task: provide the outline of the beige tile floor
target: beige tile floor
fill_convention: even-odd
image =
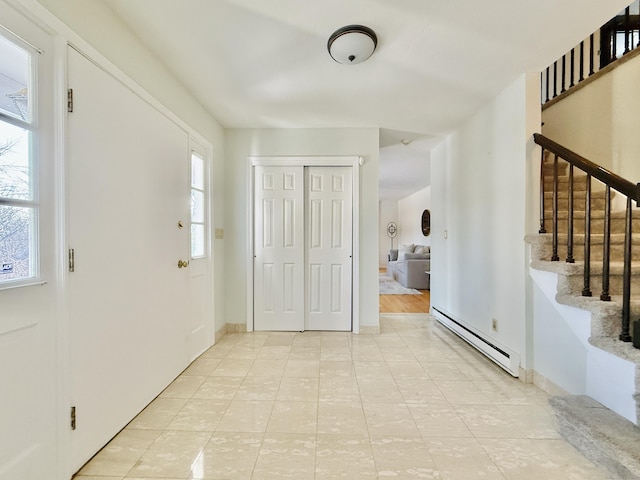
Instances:
[[[557,434],[545,393],[508,375],[436,323],[428,315],[382,315],[380,335],[356,335],[329,332],[228,334],[198,359],[80,471],[75,480],[163,479],[168,480],[217,479],[388,479],[503,480],[575,480],[606,479],[605,475]]]

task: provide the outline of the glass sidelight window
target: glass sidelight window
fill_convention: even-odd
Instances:
[[[34,121],[35,98],[33,94],[35,62],[34,54],[15,42],[0,35],[0,287],[11,285],[37,277],[38,273],[38,240],[37,236],[38,212],[37,167],[35,157],[35,150],[37,127]]]
[[[193,150],[191,158],[191,258],[196,259],[206,257],[206,201],[205,162],[204,157]]]

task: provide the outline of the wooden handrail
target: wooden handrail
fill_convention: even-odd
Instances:
[[[541,134],[534,133],[534,141],[544,149],[556,155],[587,173],[636,202],[636,206],[640,206],[640,184],[635,184],[612,172],[594,163],[574,152],[562,146]]]

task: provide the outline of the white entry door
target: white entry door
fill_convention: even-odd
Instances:
[[[304,202],[304,179],[302,166],[255,166],[254,225],[254,330],[263,330],[304,331],[304,226],[303,222]]]
[[[292,331],[315,330],[331,330],[350,331],[352,326],[352,167],[255,166],[254,178],[254,329]]]
[[[307,278],[307,301],[305,329],[310,330],[328,330],[351,331],[352,325],[352,167],[306,167],[307,189],[306,212]]]
[[[77,428],[72,435],[72,468],[78,469],[174,379],[192,358],[189,337],[194,325],[189,318],[189,268],[178,268],[178,260],[189,262],[190,183],[189,178],[189,138],[187,133],[113,77],[74,49],[68,48],[69,87],[73,89],[74,109],[68,116],[68,198],[69,246],[75,253],[75,271],[69,274],[71,399],[76,408]]]
[[[0,0],[0,480],[66,480],[59,464],[61,441],[66,431],[59,432],[60,420],[69,416],[68,406],[60,402],[64,371],[59,362],[60,332],[58,293],[61,289],[56,221],[60,206],[55,193],[56,177],[53,136],[53,43],[51,38],[8,4]]]

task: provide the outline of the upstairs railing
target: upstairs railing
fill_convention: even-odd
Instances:
[[[606,67],[630,53],[640,46],[640,0],[635,0],[634,2],[595,32],[544,70],[541,75],[541,101],[543,105],[563,94]]]
[[[559,261],[558,250],[559,201],[558,160],[562,159],[569,163],[567,194],[567,263],[574,263],[573,251],[574,243],[574,168],[586,172],[584,246],[584,283],[582,296],[591,296],[591,223],[592,191],[591,182],[592,178],[601,182],[605,186],[603,234],[603,264],[601,301],[611,301],[611,296],[609,291],[610,281],[611,218],[611,188],[626,197],[626,206],[623,262],[622,313],[620,341],[631,342],[630,325],[632,242],[632,201],[640,207],[640,184],[635,184],[590,161],[540,134],[534,134],[534,142],[542,147],[540,186],[540,226],[539,233],[547,233],[545,213],[545,151],[553,155],[552,233],[552,252],[551,261]],[[640,320],[634,323],[634,346],[640,349]]]

